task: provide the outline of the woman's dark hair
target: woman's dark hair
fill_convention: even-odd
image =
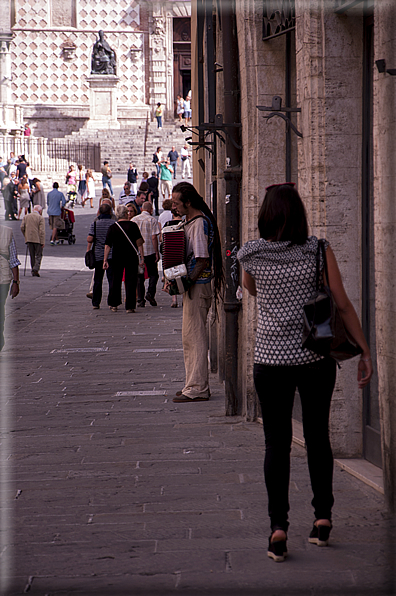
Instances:
[[[258,226],[261,238],[272,241],[288,241],[292,244],[302,245],[306,242],[308,235],[308,226],[305,208],[297,190],[291,184],[283,184],[269,187],[260,210],[258,218]]]
[[[173,187],[172,194],[179,194],[183,205],[190,203],[191,207],[200,210],[210,221],[213,227],[214,233],[214,237],[212,254],[213,258],[214,286],[214,306],[215,316],[217,313],[217,302],[219,297],[222,298],[222,293],[224,282],[224,277],[221,248],[221,242],[217,222],[208,206],[192,184],[185,182],[180,182]]]
[[[149,186],[147,182],[142,181],[139,187],[139,190],[145,192],[145,193],[149,190]]]

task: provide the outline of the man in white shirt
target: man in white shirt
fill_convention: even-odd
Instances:
[[[182,172],[182,176],[183,180],[186,176],[191,179],[190,163],[189,159],[190,155],[187,144],[185,144],[183,148],[181,150]]]
[[[131,220],[136,223],[144,240],[143,248],[145,264],[147,268],[147,272],[149,279],[148,290],[145,296],[145,283],[144,274],[138,274],[138,300],[137,307],[144,307],[146,300],[153,306],[158,306],[155,299],[156,287],[159,276],[157,264],[159,260],[159,255],[158,236],[160,233],[160,228],[156,218],[152,216],[153,208],[152,204],[148,200],[142,204],[142,213]]]

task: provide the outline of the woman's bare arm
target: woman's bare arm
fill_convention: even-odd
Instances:
[[[369,382],[373,373],[372,361],[369,347],[365,338],[363,332],[359,319],[354,308],[345,291],[336,259],[331,247],[326,250],[329,279],[328,283],[346,328],[363,350],[358,367],[358,382],[359,388],[365,387]]]
[[[255,296],[257,295],[256,286],[254,278],[244,270],[243,271],[242,278],[242,282],[243,286],[247,289],[250,295]]]

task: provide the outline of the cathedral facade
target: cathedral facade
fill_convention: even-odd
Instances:
[[[90,91],[89,79],[91,72],[92,51],[100,30],[116,57],[116,89],[117,119],[121,127],[129,127],[153,117],[154,107],[160,101],[165,107],[165,118],[173,118],[176,94],[185,92],[191,81],[190,26],[190,1],[178,0],[161,1],[129,0],[7,0],[0,20],[2,87],[1,104],[14,111],[23,107],[23,119],[28,122],[35,136],[61,137],[83,127],[90,117]],[[21,122],[16,122],[17,129]]]

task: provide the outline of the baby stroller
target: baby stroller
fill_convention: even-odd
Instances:
[[[74,206],[75,201],[77,204],[77,193],[76,186],[74,185],[69,185],[68,187],[69,189],[67,193],[67,204],[66,202],[67,207],[72,209]]]
[[[64,229],[58,229],[58,239],[62,245],[66,239],[70,245],[76,243],[76,238],[73,232],[73,228],[75,221],[74,213],[71,209],[63,208],[61,214],[61,218],[64,224]]]

